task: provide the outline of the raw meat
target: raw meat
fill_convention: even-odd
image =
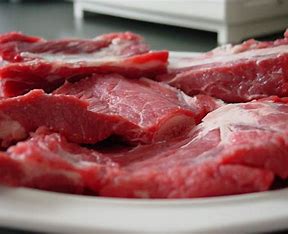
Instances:
[[[12,186],[23,186],[52,191],[61,192],[81,194],[90,193],[86,181],[89,181],[89,174],[93,172],[94,177],[99,183],[102,179],[102,171],[106,170],[105,167],[109,167],[112,174],[114,167],[116,171],[118,166],[108,158],[95,151],[89,150],[74,144],[68,143],[65,138],[56,133],[49,133],[46,129],[41,129],[28,141],[19,143],[15,146],[11,147],[4,153],[0,153],[0,178],[1,184]],[[96,173],[99,178],[95,177]]]
[[[87,55],[87,59],[91,58],[92,55],[95,59],[103,57],[112,57],[116,56],[127,57],[133,55],[147,53],[149,50],[148,46],[143,42],[143,38],[135,34],[129,32],[123,33],[114,33],[102,35],[92,39],[70,39],[52,40],[48,41],[42,38],[30,36],[21,33],[14,32],[0,35],[0,54],[3,60],[10,62],[23,62],[33,60],[39,57],[45,59],[45,58],[49,59],[50,57],[59,59],[61,57],[66,60],[70,59],[74,62],[82,58]]]
[[[122,169],[119,175],[109,178],[99,192],[101,196],[139,198],[181,198],[204,197],[237,194],[267,190],[271,184],[273,179],[273,175],[270,171],[234,164],[221,164],[218,159],[221,155],[221,149],[216,146],[219,144],[219,131],[211,131],[202,138],[193,138],[171,143],[169,146],[166,144],[150,146],[142,146],[121,155],[113,155],[115,161],[117,161]]]
[[[40,88],[49,92],[60,86],[67,79],[78,80],[94,73],[118,73],[133,78],[137,78],[142,76],[151,77],[166,71],[166,67],[168,56],[168,51],[149,51],[148,46],[144,44],[140,36],[128,32],[126,33],[116,33],[99,36],[91,40],[68,39],[47,41],[41,38],[33,37],[18,33],[11,33],[0,36],[0,65],[0,95],[3,97],[11,97],[23,94],[33,89]]]
[[[152,78],[164,71],[167,60],[167,52],[150,52],[139,36],[129,33],[108,34],[91,40],[65,40],[47,41],[41,38],[28,36],[20,33],[11,33],[0,36],[0,136],[0,147],[8,149],[0,152],[0,184],[11,186],[21,186],[59,192],[117,197],[140,198],[182,198],[205,197],[264,191],[270,188],[275,178],[288,179],[288,97],[282,98],[270,95],[288,96],[288,40],[286,31],[286,38],[271,42],[258,42],[250,40],[240,45],[222,47],[194,58],[181,58],[171,62],[168,74],[155,78],[169,84],[140,77],[144,75]],[[192,98],[167,84],[177,86],[190,94],[200,94]],[[210,96],[218,97],[229,102],[248,101],[245,103],[227,104]],[[119,145],[111,144],[115,139]],[[93,74],[94,72],[111,74]],[[247,102],[255,98],[260,100]]]
[[[0,146],[5,147],[11,143],[26,138],[29,132],[34,131],[41,126],[45,126],[64,135],[70,142],[92,144],[102,140],[112,135],[117,135],[132,143],[149,143],[166,140],[187,133],[204,115],[222,104],[212,98],[203,96],[191,98],[172,87],[146,79],[130,80],[118,75],[94,75],[93,77],[87,78],[73,84],[67,83],[52,94],[46,94],[40,90],[34,90],[23,96],[0,100]]]
[[[227,102],[243,102],[255,99],[276,95],[282,97],[288,96],[288,37],[271,42],[259,42],[252,40],[247,41],[240,45],[221,47],[205,54],[197,56],[193,58],[178,58],[172,59],[169,68],[168,74],[158,76],[157,80],[162,81],[181,89],[189,95],[194,95],[200,93],[210,95],[214,97],[219,98]]]
[[[98,194],[105,196],[153,198],[164,198],[204,197],[267,190],[272,182],[273,174],[285,179],[288,177],[288,129],[287,125],[288,111],[287,99],[276,99],[265,100],[243,104],[231,104],[221,107],[207,115],[200,124],[191,132],[190,137],[168,144],[157,144],[153,146],[142,146],[127,152],[110,157],[123,168],[120,175],[109,180]]]

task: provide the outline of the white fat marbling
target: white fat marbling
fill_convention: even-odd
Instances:
[[[190,59],[185,57],[181,58],[170,59],[170,68],[175,69],[177,69],[187,67],[217,63],[217,62],[224,63],[232,62],[236,60],[246,59],[253,58],[257,58],[273,56],[280,54],[288,53],[288,45],[282,45],[277,47],[269,48],[257,49],[246,51],[245,52],[226,55],[218,56],[213,57],[204,59],[197,59],[197,57],[194,57]]]

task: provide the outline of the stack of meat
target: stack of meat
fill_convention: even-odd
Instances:
[[[185,198],[227,195],[269,190],[276,180],[286,181],[288,175],[288,33],[284,38],[271,42],[258,42],[252,39],[235,46],[228,45],[194,57],[174,57],[166,51],[151,51],[141,37],[132,33],[115,33],[100,36],[90,40],[47,40],[18,33],[9,33],[0,35],[0,184],[7,186],[27,187],[59,192],[116,197],[143,198]]]

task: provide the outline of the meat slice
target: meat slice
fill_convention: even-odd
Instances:
[[[287,125],[288,109],[287,99],[272,98],[248,103],[225,105],[208,114],[198,126],[190,133],[190,137],[167,144],[156,144],[152,146],[141,146],[128,152],[109,156],[123,168],[120,175],[110,179],[100,191],[100,195],[105,196],[150,198],[163,197],[177,198],[182,197],[204,197],[266,190],[270,187],[274,174],[284,179],[288,178],[288,129]]]
[[[149,143],[167,140],[187,133],[205,114],[223,104],[209,97],[201,96],[190,98],[180,91],[167,85],[145,79],[135,80],[130,80],[118,75],[96,75],[73,84],[67,83],[52,94],[46,94],[40,90],[34,90],[23,96],[0,100],[0,134],[1,144],[4,148],[11,143],[26,138],[29,132],[34,131],[39,127],[45,126],[64,135],[70,142],[93,144],[112,135],[117,135],[131,143]]]
[[[205,149],[196,143],[204,143],[200,141],[195,141],[193,149],[189,154],[187,149],[185,155],[179,153],[174,146],[162,143],[146,146],[139,146],[135,149],[128,151],[127,157],[123,154],[104,154],[93,150],[89,150],[74,144],[69,143],[57,133],[39,133],[35,134],[29,141],[19,143],[15,146],[11,147],[4,153],[0,153],[0,181],[1,185],[28,187],[59,192],[107,196],[143,198],[182,198],[215,196],[267,190],[274,176],[269,171],[238,165],[222,165],[212,158],[218,155],[211,155],[205,159],[196,159],[197,156],[214,147],[217,142],[217,131],[209,135],[211,142],[205,142]],[[175,143],[183,148],[186,139]]]
[[[189,95],[202,94],[206,94],[223,100],[227,102],[242,102],[274,95],[282,97],[288,96],[288,37],[271,42],[259,42],[252,40],[247,41],[240,45],[221,47],[205,54],[190,58],[178,58],[172,59],[169,68],[168,74],[158,76],[157,80],[165,82],[182,90]]]
[[[239,110],[233,111],[230,105],[225,106],[219,111],[214,111],[214,113],[204,118],[203,124],[209,128],[212,126],[206,123],[212,118],[215,123],[222,120],[219,119],[226,119],[226,123],[219,124],[223,140],[227,145],[227,149],[223,153],[222,162],[232,164],[230,163],[241,164],[256,167],[266,168],[282,179],[288,179],[288,130],[287,123],[288,111],[287,98],[281,100],[282,102],[278,102],[276,97],[276,99],[265,100],[257,102],[253,102],[239,105]],[[230,115],[232,111],[235,115]]]
[[[77,62],[77,59],[83,58],[83,56],[98,58],[112,57],[116,56],[127,57],[133,55],[142,54],[148,52],[149,50],[148,46],[143,42],[143,38],[140,36],[129,32],[123,33],[117,33],[105,34],[92,39],[74,39],[46,40],[39,37],[35,37],[16,32],[13,32],[0,35],[0,54],[3,59],[8,62],[23,62],[33,60],[39,57],[44,59],[49,57],[62,58],[69,61],[70,59]]]
[[[255,168],[239,164],[224,164],[220,161],[222,154],[223,147],[219,146],[220,139],[219,130],[211,131],[204,136],[196,135],[190,138],[168,144],[160,143],[155,145],[141,146],[128,152],[109,156],[115,161],[119,163],[121,169],[119,174],[106,180],[105,184],[98,192],[100,196],[138,198],[183,198],[206,197],[237,194],[267,190],[270,186],[273,180],[273,174],[268,170],[259,168]]]
[[[82,194],[91,193],[88,185],[86,184],[89,180],[89,176],[93,171],[95,187],[97,180],[101,184],[104,169],[109,167],[112,177],[113,170],[117,171],[117,165],[100,153],[79,146],[75,144],[68,143],[65,138],[56,133],[50,133],[44,129],[40,129],[31,139],[25,142],[21,142],[10,148],[4,153],[0,153],[0,183],[5,185],[14,186],[21,186],[59,192]],[[98,177],[96,178],[96,173]]]
[[[62,85],[65,79],[72,79],[77,80],[93,73],[109,73],[113,72],[121,74],[131,78],[137,78],[142,76],[153,77],[158,74],[165,72],[168,56],[168,51],[149,51],[148,47],[143,41],[141,37],[131,33],[128,32],[124,33],[115,33],[103,35],[90,40],[71,39],[55,40],[48,41],[44,39],[25,35],[20,33],[10,33],[0,36],[0,57],[2,61],[0,64],[0,93],[2,97],[11,97],[23,94],[33,89],[43,89],[49,92]]]

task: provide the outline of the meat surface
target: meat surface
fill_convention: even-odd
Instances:
[[[209,95],[223,100],[227,102],[244,102],[274,95],[282,97],[288,96],[288,37],[271,42],[258,42],[254,40],[250,40],[240,45],[221,47],[205,54],[189,58],[178,58],[172,59],[169,68],[168,74],[158,76],[157,80],[165,82],[182,90],[188,95],[203,94]]]
[[[46,94],[40,90],[34,90],[23,96],[0,100],[0,132],[1,146],[5,147],[12,143],[27,137],[29,132],[35,131],[38,127],[45,126],[64,135],[69,141],[78,143],[93,144],[105,139],[112,135],[116,135],[131,143],[150,143],[168,140],[186,133],[201,120],[204,115],[223,104],[221,102],[209,97],[201,96],[190,98],[180,91],[167,85],[155,82],[147,79],[133,80],[127,79],[119,75],[95,75],[75,83],[66,83],[52,94]]]
[[[53,40],[48,41],[42,38],[33,37],[18,33],[11,33],[0,35],[0,95],[3,97],[11,97],[23,94],[33,89],[43,89],[49,92],[60,86],[67,79],[74,79],[78,80],[94,73],[118,73],[131,78],[138,78],[142,76],[151,77],[166,71],[166,67],[168,56],[168,51],[149,51],[148,47],[143,41],[141,37],[132,33],[127,32],[125,33],[115,33],[103,35],[90,40],[71,39]]]

